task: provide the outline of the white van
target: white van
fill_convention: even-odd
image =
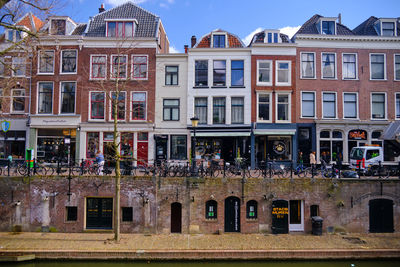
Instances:
[[[350,153],[350,168],[355,169],[368,169],[373,165],[378,165],[384,161],[383,152],[383,148],[378,146],[364,146],[360,147],[353,147]]]

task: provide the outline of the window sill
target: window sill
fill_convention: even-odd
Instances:
[[[357,121],[361,119],[357,118],[351,118],[343,117],[344,121],[345,120]]]
[[[90,76],[89,81],[93,81],[106,80],[106,78],[95,78],[91,77]]]
[[[194,86],[193,89],[207,89],[210,87],[208,86]]]
[[[342,78],[343,81],[359,81],[359,79],[357,78]]]
[[[37,73],[37,75],[54,75],[54,71],[53,73]]]
[[[371,120],[376,121],[387,121],[387,118],[371,118]]]
[[[276,120],[275,123],[291,123],[291,120]]]
[[[226,86],[213,86],[210,88],[214,88],[212,89],[216,88],[219,89],[217,88],[222,88],[223,89],[228,87]]]
[[[315,80],[318,78],[314,77],[300,77],[300,79],[309,80]]]
[[[164,87],[172,87],[179,86],[179,84],[165,84]]]
[[[321,77],[321,80],[337,80],[337,77],[329,77],[327,78]]]
[[[243,89],[247,87],[243,86],[230,86],[230,88],[237,89]]]
[[[314,120],[318,118],[314,116],[315,117],[305,117],[301,116],[300,119],[314,119]]]
[[[211,218],[207,219],[206,217],[205,222],[212,223],[218,223],[218,219],[217,218],[213,219]]]
[[[147,76],[146,78],[133,78],[132,76],[132,80],[135,81],[147,81],[148,80]]]
[[[257,123],[272,123],[272,120],[257,120]]]
[[[256,86],[272,86],[272,83],[256,83]]]
[[[77,75],[77,72],[60,72],[60,75]]]
[[[254,223],[258,222],[258,218],[253,218],[255,219],[251,218],[246,218],[246,222],[250,223]]]
[[[338,120],[338,118],[337,117],[327,118],[323,117],[322,120]]]
[[[373,81],[387,81],[386,77],[385,79],[371,79],[371,78],[368,80]]]

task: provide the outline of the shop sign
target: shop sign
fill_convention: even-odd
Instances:
[[[5,120],[1,122],[1,127],[3,132],[5,133],[9,131],[11,123],[9,122],[11,121],[5,121]]]
[[[349,132],[349,140],[367,140],[367,132],[364,130],[353,130]]]
[[[286,207],[273,207],[272,212],[272,216],[273,214],[276,218],[280,219],[284,218],[285,215],[288,215],[288,208]]]
[[[280,155],[281,154],[285,153],[286,149],[286,146],[284,142],[280,141],[275,141],[273,146],[273,150],[275,153]]]

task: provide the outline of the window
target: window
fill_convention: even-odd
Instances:
[[[258,97],[258,120],[261,121],[270,121],[271,119],[271,111],[270,106],[271,100],[271,95],[269,94],[259,94]]]
[[[319,216],[319,205],[311,205],[310,208],[310,217]]]
[[[268,32],[267,35],[267,42],[270,43],[277,43],[279,42],[278,37],[278,33],[276,33]]]
[[[301,53],[301,78],[315,78],[315,54],[313,53]]]
[[[132,120],[145,120],[146,118],[146,93],[142,92],[133,92],[132,95]]]
[[[324,159],[329,164],[331,160],[336,161],[339,154],[341,154],[342,161],[343,159],[343,134],[341,131],[333,130],[334,131],[328,130],[324,130],[320,132],[320,151],[319,155],[320,159]]]
[[[51,82],[41,82],[39,83],[38,98],[38,113],[41,114],[50,114],[52,113],[53,83]]]
[[[133,56],[133,61],[132,59],[133,65],[133,69],[132,67],[133,73],[133,79],[140,79],[144,80],[147,79],[147,67],[148,63],[147,60],[147,56]]]
[[[385,107],[386,105],[386,95],[383,93],[372,93],[371,96],[372,99],[371,100],[372,105],[371,110],[372,119],[385,119],[386,117]]]
[[[25,66],[25,59],[21,57],[13,57],[12,60],[13,76],[25,76],[26,67]]]
[[[65,35],[66,33],[66,20],[64,19],[52,19],[51,22],[51,27],[50,34],[55,35]]]
[[[330,35],[334,35],[335,33],[335,21],[322,21],[322,34]]]
[[[332,53],[322,53],[322,78],[326,78],[331,79],[336,78],[336,58],[335,60],[336,55]]]
[[[226,102],[225,97],[214,97],[213,100],[213,124],[225,124],[225,106]]]
[[[290,102],[290,95],[288,94],[276,94],[277,102],[277,111],[276,118],[277,122],[282,121],[280,122],[285,122],[290,121],[290,108],[289,110]]]
[[[349,118],[354,119],[358,117],[358,111],[357,98],[357,94],[355,93],[344,93],[343,96],[343,117],[345,118]]]
[[[395,36],[395,23],[391,22],[382,22],[382,36]]]
[[[251,200],[246,203],[246,218],[249,219],[257,219],[257,201],[253,200]]]
[[[61,114],[70,114],[75,113],[75,102],[76,86],[76,82],[62,82],[61,85]]]
[[[336,94],[334,93],[323,93],[323,118],[336,118]]]
[[[105,93],[103,92],[91,92],[90,95],[90,109],[91,107],[90,119],[97,119],[104,120],[105,102]]]
[[[76,73],[77,71],[77,51],[75,50],[65,50],[61,52],[61,58],[62,56],[61,63],[61,73]]]
[[[302,105],[301,107],[302,117],[307,118],[312,118],[316,117],[315,110],[315,92],[302,92]]]
[[[122,221],[125,222],[129,222],[133,221],[133,208],[131,207],[121,207],[122,211]]]
[[[206,60],[196,60],[195,63],[195,86],[208,86],[208,61]]]
[[[400,80],[400,55],[396,55],[394,56],[395,58],[395,80]]]
[[[91,58],[91,78],[94,79],[104,79],[106,78],[107,66],[106,60],[107,62],[107,56],[105,55],[92,55]]]
[[[12,30],[8,30],[7,33],[7,40],[11,42],[15,41],[14,40],[14,31]]]
[[[217,219],[217,202],[213,200],[210,200],[206,202],[206,213],[205,215],[206,219]]]
[[[77,221],[77,207],[75,206],[67,206],[66,209],[66,221]]]
[[[179,70],[178,66],[166,66],[165,69],[165,85],[178,85],[178,70]]]
[[[208,100],[206,97],[202,97],[200,98],[195,98],[195,111],[195,115],[199,120],[199,124],[207,124],[207,114],[208,104]]]
[[[25,112],[25,89],[13,89],[12,92],[12,112]]]
[[[44,74],[53,74],[54,72],[54,51],[40,51],[39,54],[39,72],[37,73]]]
[[[243,86],[244,84],[244,61],[242,60],[232,60],[231,63],[231,86]]]
[[[163,120],[166,121],[178,121],[179,119],[179,105],[180,107],[179,99],[164,99],[163,102]]]
[[[395,103],[396,107],[396,119],[400,119],[400,93],[396,93],[395,96],[396,100],[395,101],[396,105]]]
[[[121,140],[120,153],[123,158],[128,159],[126,158],[131,158],[133,157],[134,145],[134,138],[133,133],[126,132],[122,132],[121,135]]]
[[[371,54],[370,57],[370,74],[371,80],[381,80],[386,78],[385,67],[385,55],[383,54]]]
[[[226,61],[224,60],[214,60],[213,63],[213,85],[216,86],[225,86],[226,84]]]
[[[127,22],[121,21],[117,21],[119,22],[107,22],[107,36],[110,37],[125,37],[125,38],[134,36],[134,23],[131,21],[125,21]]]
[[[127,57],[126,55],[122,56],[111,55],[111,78],[119,78],[126,79],[127,77]]]
[[[87,142],[86,153],[86,157],[89,159],[94,159],[96,156],[96,154],[99,150],[99,133],[97,132],[88,132],[87,135]]]
[[[233,124],[243,124],[244,122],[244,98],[242,97],[232,97],[231,100],[231,117],[232,115],[231,122]]]
[[[291,76],[290,78],[291,70],[291,62],[289,61],[284,61],[286,62],[281,61],[277,61],[276,64],[276,85],[291,85]]]
[[[272,85],[272,62],[270,61],[258,60],[257,63],[257,72],[258,76],[257,85]]]
[[[117,119],[120,120],[125,120],[125,107],[126,93],[124,92],[119,92],[117,95],[117,92],[112,92],[111,95],[112,95],[111,108],[111,119],[114,120],[114,112],[115,110],[114,105],[114,101],[117,101]],[[118,94],[118,98],[117,100],[117,96]]]
[[[218,35],[214,34],[213,37],[213,48],[225,48],[225,41],[226,37],[223,33],[223,35]]]
[[[342,70],[342,75],[343,79],[357,79],[357,71],[356,54],[344,54],[342,55],[343,59]]]
[[[171,135],[171,153],[170,158],[174,160],[183,160],[187,159],[187,136],[185,135]]]

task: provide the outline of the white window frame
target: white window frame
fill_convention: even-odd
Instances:
[[[110,80],[127,80],[128,78],[129,73],[128,72],[128,63],[129,65],[128,59],[128,55],[123,55],[114,54],[110,55]],[[125,78],[117,77],[113,77],[113,57],[125,57],[126,59],[125,70],[126,76]]]
[[[49,50],[43,49],[45,50],[40,50],[38,53],[37,71],[37,75],[54,75],[55,71],[55,51],[53,50]],[[51,72],[40,72],[40,68],[41,56],[42,52],[52,52],[53,54],[53,71]]]
[[[106,80],[107,78],[107,69],[108,71],[107,64],[108,66],[107,61],[107,55],[105,54],[91,54],[90,57],[90,72],[89,79],[92,80]],[[104,56],[105,58],[105,76],[106,77],[102,78],[93,77],[92,66],[92,61],[93,63],[92,59],[93,57],[97,57],[98,56]]]
[[[400,92],[396,93],[395,94],[395,117],[394,115],[395,119],[396,120],[400,120],[400,118],[397,118],[396,116],[398,112],[400,115],[400,108],[398,111],[397,108],[396,104],[397,96],[399,96],[400,98]]]
[[[301,96],[301,101],[300,105],[301,107],[300,114],[300,118],[305,119],[316,119],[317,117],[317,108],[316,101],[317,103],[316,95],[316,91],[302,91],[300,92]],[[314,95],[314,116],[312,117],[304,117],[303,114],[303,93],[313,93]]]
[[[305,52],[300,52],[300,78],[303,79],[307,79],[311,80],[312,79],[316,79],[316,53],[314,52],[309,52],[303,51]],[[313,70],[314,69],[313,77],[303,77],[302,72],[302,54],[313,54],[314,56],[314,61],[313,61],[314,66]]]
[[[326,80],[336,80],[337,78],[337,56],[336,52],[321,52],[321,79]],[[326,54],[333,54],[335,59],[334,73],[334,77],[323,77],[323,55]]]
[[[110,101],[108,101],[109,103],[109,121],[114,121],[112,117],[112,93],[117,92],[115,91],[111,91],[109,95]],[[127,102],[127,91],[122,91],[118,93],[124,93],[125,95],[125,102],[124,100],[125,108],[124,115],[125,119],[118,119],[117,117],[117,121],[126,121],[127,117],[126,115],[127,111],[127,109],[128,109],[126,104]]]
[[[291,86],[291,62],[293,61],[287,60],[278,60],[274,62],[276,62],[275,73],[275,85],[278,86]],[[278,82],[278,69],[279,63],[288,63],[288,82]]]
[[[394,54],[393,58],[394,76],[394,81],[400,81],[400,76],[398,77],[396,77],[396,56],[399,56],[400,58],[400,54]],[[400,65],[400,62],[399,63]]]
[[[76,49],[64,49],[66,50],[61,50],[60,57],[60,74],[64,75],[73,74],[77,74],[78,68],[78,50]],[[66,51],[75,51],[76,53],[76,71],[74,72],[62,72],[62,64],[63,56],[63,52],[65,52]]]
[[[59,86],[59,115],[72,115],[76,114],[76,107],[77,103],[76,99],[77,95],[77,81],[60,81]],[[69,83],[67,82],[71,83],[75,83],[75,91],[74,108],[74,112],[72,113],[61,113],[62,105],[62,84],[65,83]]]
[[[89,102],[89,106],[88,111],[89,109],[88,117],[88,121],[105,121],[106,117],[106,101],[107,95],[106,97],[106,92],[102,91],[98,91],[94,90],[95,91],[89,91],[89,99],[88,104]],[[92,119],[91,116],[91,94],[93,93],[104,93],[104,102],[103,100],[104,106],[104,118],[102,119]]]
[[[273,72],[272,74],[273,68],[272,60],[263,60],[259,59],[261,60],[257,60],[257,71],[256,76],[257,74],[256,80],[256,84],[259,86],[272,86]],[[270,69],[269,73],[270,81],[268,82],[260,82],[259,79],[259,63],[269,63],[270,65]]]
[[[272,105],[273,101],[272,100],[272,91],[257,91],[257,104],[256,111],[257,109],[256,120],[257,122],[270,123],[272,122],[272,110],[273,112]],[[269,114],[269,119],[267,120],[260,120],[259,117],[259,95],[269,95],[269,107],[270,109]]]
[[[370,95],[370,116],[371,120],[380,121],[387,120],[387,102],[388,104],[387,99],[387,93],[385,92],[371,92]],[[385,98],[384,109],[385,107],[385,117],[383,118],[373,118],[372,109],[372,95],[374,94],[384,94]]]
[[[322,119],[329,120],[333,120],[338,119],[338,111],[337,107],[338,103],[337,92],[331,91],[323,91],[321,95],[321,99],[322,113],[321,115]],[[335,116],[334,118],[330,118],[324,117],[324,98],[323,100],[324,94],[334,94],[335,96]]]
[[[319,25],[320,23],[320,34],[323,35],[330,35],[328,34],[324,34],[323,31],[323,25],[322,27],[323,22],[332,22],[333,20],[334,24],[334,33],[331,35],[337,35],[337,21],[336,23],[337,18],[323,18],[322,20],[321,18]]]
[[[356,53],[342,53],[342,80],[358,80],[358,54]],[[345,78],[344,75],[344,55],[355,55],[355,78]]]
[[[387,22],[395,24],[394,25],[394,33],[393,37],[396,37],[397,35],[397,23],[396,19],[392,19],[388,18],[386,19],[382,18],[384,19],[380,19],[379,24],[380,22],[380,36],[383,36],[383,22]],[[388,37],[390,36],[386,36],[384,37]]]
[[[386,53],[370,53],[369,56],[369,65],[370,77],[370,81],[383,81],[387,80],[387,68],[386,64],[387,62],[386,57]],[[371,60],[371,56],[374,55],[383,55],[384,57],[384,78],[382,79],[372,79],[372,75]]]
[[[210,48],[214,48],[213,44],[214,42],[214,35],[225,35],[225,47],[223,48],[229,48],[228,36],[226,32],[214,32],[213,34],[212,32],[211,39]]]
[[[149,70],[148,72],[149,66],[149,55],[141,54],[133,54],[131,57],[131,64],[130,62],[131,68],[131,79],[134,80],[148,80],[149,74]],[[146,77],[144,78],[135,78],[134,75],[134,57],[146,57]]]
[[[291,111],[292,113],[291,104],[291,92],[284,91],[280,92],[280,91],[275,93],[275,123],[291,123]],[[278,95],[287,95],[288,97],[288,120],[278,120]]]
[[[342,95],[342,105],[343,111],[342,116],[343,114],[343,119],[350,120],[359,120],[359,97],[358,92],[343,92]],[[357,113],[355,118],[353,118],[345,117],[345,100],[344,98],[345,94],[355,94],[356,96],[356,113]]]
[[[12,60],[11,65],[12,63],[11,76],[14,77],[27,77],[26,72],[27,74],[26,64],[27,66],[26,61],[24,57],[12,57]],[[22,75],[16,75],[14,72],[15,66],[14,59],[18,59],[17,58],[23,59],[24,69],[24,74]]]
[[[14,99],[13,92],[16,91],[23,91],[24,93],[24,94],[23,98],[25,99],[26,97],[25,92],[26,94],[26,90],[23,88],[19,88],[17,89],[13,89],[11,90],[10,99],[11,100],[10,103],[10,113],[15,114],[24,114],[26,109],[26,103],[24,103],[24,110],[22,111],[14,111],[13,108],[13,97]]]
[[[39,115],[46,116],[53,115],[54,105],[54,97],[55,93],[54,82],[52,81],[39,81],[37,82],[36,105],[36,114]],[[40,83],[52,83],[53,88],[52,95],[52,108],[51,113],[39,113],[39,87]]]
[[[130,95],[129,108],[128,107],[129,113],[129,121],[132,122],[140,122],[147,121],[148,102],[148,95],[147,91],[132,91]],[[133,94],[136,93],[145,93],[146,99],[145,114],[145,118],[142,120],[134,120],[132,116],[133,111],[132,110]]]

